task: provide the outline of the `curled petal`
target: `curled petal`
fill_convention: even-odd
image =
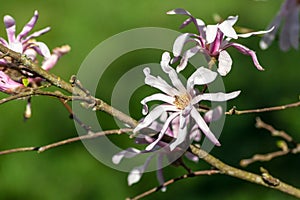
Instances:
[[[112,157],[112,162],[115,164],[119,164],[123,158],[131,158],[141,153],[141,151],[137,149],[133,148],[129,148],[116,154]]]
[[[145,115],[148,113],[148,108],[147,103],[150,101],[157,100],[165,102],[171,104],[173,104],[174,100],[175,100],[174,97],[169,96],[161,93],[157,93],[155,94],[154,94],[144,98],[141,102],[142,106],[143,104],[143,108],[142,112],[144,116]]]
[[[210,70],[204,67],[200,67],[188,78],[187,83],[187,88],[188,92],[191,92],[191,89],[194,88],[194,85],[202,85],[210,83],[216,79],[217,75],[217,73]]]
[[[195,36],[195,34],[188,33],[184,33],[177,37],[175,41],[174,40],[173,49],[173,55],[176,57],[180,56],[184,46],[188,41],[190,41],[192,36]]]
[[[217,70],[221,76],[225,76],[226,75],[230,72],[232,64],[232,60],[228,52],[224,50],[219,53],[218,62],[218,68]]]
[[[196,46],[191,48],[184,52],[184,55],[183,53],[182,58],[179,65],[176,68],[177,73],[178,73],[184,69],[187,65],[189,59],[198,53],[201,49],[198,45]]]
[[[33,43],[34,47],[33,45],[34,48],[37,52],[38,53],[47,59],[50,58],[51,54],[49,49],[45,43],[41,42],[35,42]]]

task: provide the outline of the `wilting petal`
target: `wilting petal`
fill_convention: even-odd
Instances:
[[[206,112],[204,116],[204,120],[207,122],[217,121],[223,114],[223,110],[221,106],[217,106],[217,107],[213,109]]]
[[[217,70],[221,76],[225,76],[226,75],[230,72],[232,64],[232,60],[228,52],[224,50],[219,53],[218,62],[218,68]]]
[[[215,136],[211,131],[208,126],[204,120],[200,115],[196,109],[195,108],[191,110],[191,115],[192,117],[198,125],[199,127],[212,143],[218,146],[220,146],[220,144],[216,137]]]
[[[224,49],[229,48],[227,47],[231,46],[235,48],[240,52],[246,55],[252,56],[251,57],[253,62],[257,69],[262,71],[263,70],[265,69],[259,64],[256,54],[253,50],[251,50],[248,48],[240,44],[236,43],[228,43]]]
[[[14,43],[15,41],[15,35],[16,27],[14,18],[10,17],[12,16],[7,15],[5,16],[4,17],[4,22],[6,29],[8,40],[9,43]]]
[[[131,158],[141,153],[141,151],[137,149],[133,148],[129,148],[116,154],[112,157],[112,162],[115,164],[119,164],[123,158]]]
[[[226,101],[235,98],[239,95],[241,91],[234,91],[236,92],[226,93],[219,92],[217,93],[207,93],[201,94],[193,98],[191,102],[193,104],[195,104],[202,100],[205,100],[219,102]]]
[[[19,35],[17,36],[17,40],[20,41],[21,41],[22,38],[27,36],[30,31],[32,30],[35,25],[38,18],[38,12],[37,9],[34,13],[34,15],[30,20],[23,28]]]

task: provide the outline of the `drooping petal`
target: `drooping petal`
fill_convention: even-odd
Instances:
[[[9,43],[14,43],[15,41],[15,35],[16,27],[14,18],[10,17],[12,16],[6,15],[4,17],[4,22],[6,29],[8,40]]]
[[[204,120],[207,122],[211,122],[216,121],[223,115],[223,110],[221,106],[217,106],[217,107],[213,109],[206,112],[204,116]]]
[[[192,99],[191,103],[194,104],[195,104],[202,100],[206,100],[210,101],[221,102],[229,100],[235,98],[239,95],[241,91],[233,91],[235,92],[227,93],[220,92],[216,93],[206,93],[198,95]]]
[[[153,157],[154,156],[149,156],[145,162],[144,165],[137,167],[134,168],[129,174],[127,179],[129,187],[130,186],[133,184],[138,182],[141,178],[144,172],[148,166],[150,162]]]
[[[215,136],[211,131],[208,126],[204,120],[195,108],[194,107],[191,111],[191,116],[195,121],[198,125],[199,127],[210,141],[217,146],[220,146],[221,145],[217,138]]]
[[[224,50],[219,53],[218,62],[218,68],[217,70],[221,76],[225,76],[230,72],[232,64],[232,60],[228,52]]]
[[[191,37],[196,35],[194,34],[188,33],[184,33],[177,37],[175,41],[174,40],[173,49],[173,53],[174,57],[176,57],[180,56],[184,46],[187,42],[193,40]]]
[[[163,138],[163,136],[165,133],[168,127],[169,127],[172,120],[179,115],[179,112],[174,112],[176,113],[172,113],[165,122],[162,129],[159,134],[156,140],[147,146],[145,149],[148,151],[152,150],[157,143]]]
[[[159,77],[155,77],[150,74],[150,68],[148,68],[148,67],[143,70],[145,75],[145,83],[150,86],[153,87],[154,87],[171,96],[174,96],[179,93],[178,92],[175,88],[171,87],[167,82],[158,76]]]
[[[31,18],[29,22],[25,25],[20,33],[17,37],[17,40],[20,41],[21,41],[22,38],[26,37],[31,30],[32,30],[36,23],[38,18],[38,12],[36,9],[32,18]]]
[[[141,153],[141,151],[135,148],[129,148],[127,149],[122,151],[116,154],[112,157],[112,162],[115,164],[119,164],[123,158],[131,158]]]
[[[228,43],[224,49],[225,49],[231,46],[235,48],[240,52],[246,55],[252,56],[251,57],[253,62],[257,69],[262,71],[263,70],[265,69],[260,65],[255,52],[252,50],[243,45],[236,43]]]
[[[191,48],[184,52],[184,55],[183,53],[182,58],[179,65],[176,68],[177,73],[178,73],[184,69],[187,65],[189,59],[198,53],[201,49],[201,47],[197,45],[197,46]]]

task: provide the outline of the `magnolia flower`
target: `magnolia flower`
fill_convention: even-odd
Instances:
[[[46,58],[50,56],[50,52],[47,46],[47,45],[42,42],[38,42],[33,39],[49,31],[51,27],[47,27],[41,30],[28,35],[31,30],[32,30],[36,23],[38,18],[38,11],[35,11],[33,16],[30,21],[26,24],[22,30],[17,36],[15,35],[16,29],[16,24],[14,18],[8,15],[4,16],[4,22],[6,29],[8,41],[2,38],[0,38],[0,43],[14,51],[21,53],[26,55],[33,60],[35,60],[36,56],[36,52]]]
[[[145,79],[145,83],[162,91],[163,93],[154,94],[143,99],[141,102],[143,106],[143,114],[147,115],[144,119],[133,131],[137,132],[144,128],[147,128],[165,112],[169,113],[168,117],[155,140],[145,148],[150,151],[163,137],[171,123],[176,117],[179,117],[179,124],[175,141],[170,144],[170,150],[173,150],[188,138],[188,126],[191,121],[208,137],[213,144],[220,146],[220,143],[211,131],[205,121],[197,110],[198,103],[203,100],[214,101],[225,101],[237,97],[241,91],[238,91],[226,94],[221,92],[217,93],[210,93],[198,94],[194,87],[197,85],[205,85],[214,81],[217,75],[217,73],[203,67],[198,68],[188,79],[185,87],[181,82],[176,72],[169,64],[171,58],[169,53],[166,52],[162,54],[161,67],[164,72],[168,74],[173,86],[170,85],[160,77],[155,77],[150,74],[150,68],[144,68]],[[148,109],[147,102],[157,100],[164,102],[164,104],[159,105],[150,112],[148,114]]]
[[[179,36],[175,41],[173,47],[173,53],[175,57],[173,61],[174,62],[178,60],[180,56],[182,57],[180,63],[177,68],[177,72],[181,71],[186,67],[188,60],[199,52],[205,55],[210,62],[212,58],[218,60],[218,71],[220,75],[224,76],[231,70],[232,60],[229,54],[226,50],[227,48],[232,47],[236,49],[243,54],[251,56],[254,64],[258,70],[263,70],[263,67],[259,63],[256,55],[254,51],[241,44],[229,41],[232,39],[238,39],[239,37],[246,38],[252,35],[263,34],[268,32],[272,30],[254,32],[243,34],[237,34],[233,27],[233,25],[238,21],[238,16],[230,16],[225,20],[221,23],[214,25],[209,25],[205,26],[205,24],[202,20],[195,18],[187,11],[183,9],[175,9],[166,13],[169,14],[177,14],[186,15],[190,17],[183,22],[180,28],[182,28],[186,26],[192,22],[197,27],[198,34],[189,33],[185,33]],[[195,46],[183,52],[183,48],[187,42],[194,42],[197,44]]]
[[[291,47],[298,49],[299,41],[299,14],[300,4],[299,0],[287,0],[282,4],[281,8],[273,20],[269,25],[268,27],[270,27],[274,26],[275,27],[272,31],[267,34],[265,34],[260,42],[260,46],[263,50],[264,49],[268,48],[274,39],[276,34],[279,29],[282,20],[283,22],[284,20],[284,24],[281,31],[279,41],[280,49],[284,51],[286,51]]]

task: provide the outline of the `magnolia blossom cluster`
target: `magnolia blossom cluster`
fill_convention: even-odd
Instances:
[[[4,24],[6,28],[7,36],[7,40],[1,37],[0,38],[0,43],[5,46],[14,51],[22,54],[26,56],[34,62],[37,62],[37,55],[43,56],[43,61],[41,66],[44,70],[48,70],[54,67],[60,57],[70,51],[70,47],[67,45],[60,47],[55,48],[51,54],[49,49],[47,45],[42,42],[36,41],[35,37],[36,38],[49,31],[51,27],[47,27],[41,30],[35,32],[31,34],[29,34],[34,27],[38,19],[38,11],[35,11],[33,17],[29,21],[23,28],[20,33],[16,36],[16,23],[13,17],[8,15],[4,16]],[[0,60],[0,91],[7,93],[13,93],[19,88],[25,87],[22,81],[26,77],[29,83],[37,83],[42,80],[39,78],[29,78],[33,75],[27,72],[20,72],[9,68],[9,65],[14,62],[9,58],[4,56],[6,55],[1,55],[2,57]]]
[[[232,60],[226,48],[232,47],[236,49],[240,52],[251,57],[257,69],[263,70],[257,59],[255,52],[243,45],[235,42],[231,42],[231,39],[246,38],[252,35],[262,34],[270,32],[272,28],[266,31],[260,31],[243,34],[237,34],[233,27],[239,17],[231,16],[222,22],[215,25],[207,25],[200,19],[195,18],[187,11],[183,9],[176,9],[168,12],[166,14],[177,14],[189,16],[182,24],[181,29],[191,23],[195,25],[197,30],[197,34],[191,33],[182,33],[175,41],[173,47],[173,59],[168,52],[163,53],[160,64],[162,71],[168,75],[169,80],[167,81],[160,77],[152,75],[150,68],[145,68],[143,72],[145,76],[145,84],[158,89],[158,93],[153,94],[142,99],[141,104],[144,106],[142,112],[145,116],[133,131],[137,136],[136,143],[141,144],[146,144],[145,150],[139,150],[135,148],[130,148],[116,154],[112,159],[113,163],[118,164],[125,158],[130,158],[149,153],[149,155],[144,164],[136,167],[131,171],[128,177],[128,184],[131,185],[139,181],[151,161],[156,157],[157,163],[157,177],[160,184],[164,183],[162,171],[162,161],[164,156],[171,162],[175,155],[184,155],[189,159],[196,162],[198,158],[186,150],[192,142],[200,142],[202,137],[205,136],[216,146],[221,146],[218,139],[209,127],[209,123],[218,120],[224,112],[220,106],[207,110],[205,114],[199,113],[199,106],[203,101],[210,102],[223,102],[237,97],[241,91],[236,91],[229,93],[218,92],[216,93],[210,93],[203,89],[216,80],[218,74],[224,76],[231,70]],[[189,59],[198,53],[204,54],[207,59],[208,63],[207,67],[199,66],[187,79],[184,84],[180,79],[179,73],[187,66]],[[152,101],[162,102],[149,111],[148,103]],[[210,65],[212,61],[218,61],[218,67],[217,72],[213,71]],[[195,44],[191,48],[183,50],[187,43],[191,43]],[[175,70],[171,65],[178,63]]]
[[[281,50],[286,51],[293,47],[294,49],[298,49],[299,43],[299,19],[300,1],[298,0],[285,0],[281,7],[279,11],[268,27],[275,27],[272,31],[267,34],[265,34],[260,42],[260,47],[263,49],[267,49],[275,38],[275,36],[279,29],[280,25],[283,21],[283,26],[280,35],[279,41],[279,45]]]

